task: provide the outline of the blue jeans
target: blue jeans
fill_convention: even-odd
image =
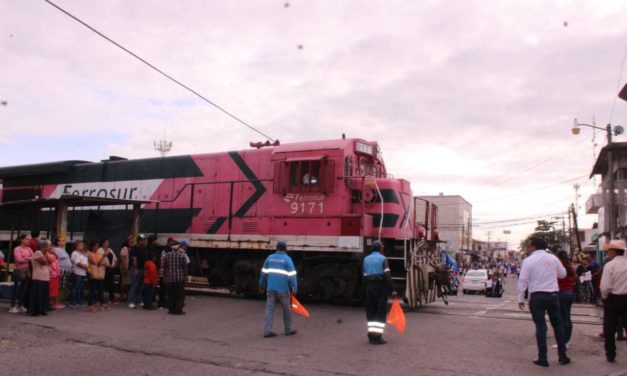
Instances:
[[[547,327],[545,317],[545,313],[549,315],[550,322],[554,332],[558,347],[558,354],[560,359],[566,357],[566,350],[562,324],[560,318],[560,309],[559,294],[553,293],[538,292],[530,294],[529,302],[529,306],[536,329],[536,338],[538,350],[538,360],[547,360]]]
[[[134,269],[130,271],[131,275],[131,286],[129,292],[129,298],[128,300],[130,304],[134,304],[136,305],[140,304],[143,300],[142,292],[144,287],[144,269]]]
[[[70,301],[71,305],[80,305],[82,302],[82,298],[83,286],[86,279],[86,276],[80,276],[76,274],[73,275],[74,279],[74,283],[72,288]]]
[[[573,303],[575,298],[575,292],[571,290],[564,290],[559,293],[560,312],[560,316],[562,324],[565,342],[569,343],[571,338],[572,332],[571,309]]]
[[[143,291],[143,296],[144,308],[148,309],[150,307],[154,305],[155,301],[155,288],[151,285],[146,285],[145,283]]]
[[[11,294],[11,307],[15,307],[17,302],[20,298],[20,294],[19,294],[21,283],[20,271],[16,268],[15,268],[12,273],[12,277],[13,283]]]
[[[282,307],[283,318],[285,333],[288,333],[292,331],[291,306],[291,297],[289,292],[285,292],[283,293],[275,291],[267,291],[267,297],[265,309],[264,335],[269,334],[272,330],[274,314],[277,303]]]

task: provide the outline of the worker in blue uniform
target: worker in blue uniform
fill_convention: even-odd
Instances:
[[[291,294],[296,294],[297,290],[297,274],[292,259],[286,254],[287,244],[283,241],[278,241],[276,247],[276,252],[268,256],[265,261],[262,268],[259,283],[260,290],[266,293],[266,297],[264,333],[265,338],[275,337],[277,334],[272,329],[275,308],[278,303],[282,308],[285,335],[294,335],[298,331],[292,328],[291,309]]]
[[[366,284],[366,311],[368,326],[368,337],[370,344],[378,345],[387,343],[383,338],[383,333],[385,328],[387,308],[387,299],[390,292],[394,298],[398,295],[394,292],[388,261],[383,254],[383,249],[382,244],[378,239],[372,242],[372,253],[363,259],[363,273]]]

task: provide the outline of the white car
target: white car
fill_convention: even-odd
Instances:
[[[470,291],[481,292],[485,292],[486,287],[486,283],[488,280],[488,271],[485,269],[478,269],[474,270],[469,270],[463,278],[462,281],[462,289],[465,294]]]

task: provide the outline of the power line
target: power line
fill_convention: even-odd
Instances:
[[[553,188],[553,187],[579,180],[583,178],[588,177],[588,175],[584,175],[569,179],[553,184],[541,187],[535,188],[530,190],[517,193],[510,195],[503,196],[484,199],[482,200],[474,201],[471,205],[478,203],[482,203],[500,200],[519,196],[527,194],[533,192],[546,189]],[[449,206],[460,205],[457,203],[444,203],[435,205],[439,208]],[[439,195],[434,197],[440,197]]]
[[[131,51],[113,40],[96,29],[49,0],[43,0],[98,35],[124,51],[162,75],[195,95],[202,100],[213,106],[227,115],[245,126],[261,135],[273,143],[275,140],[238,117],[191,88],[184,84],[174,78]]]
[[[504,179],[491,186],[493,187],[497,186],[501,186],[505,183],[510,181],[515,178],[517,178],[539,167],[543,164],[560,156],[564,153],[578,146],[584,142],[587,142],[587,139],[581,139],[575,143],[557,152],[545,157],[541,158],[529,163],[527,168],[522,169],[514,172]]]
[[[470,225],[473,227],[488,227],[496,225],[504,225],[509,226],[510,224],[514,224],[518,222],[523,222],[528,223],[525,221],[535,220],[529,223],[532,223],[539,219],[561,215],[568,213],[563,211],[561,212],[557,212],[542,214],[532,215],[518,218],[510,219],[499,220],[480,222],[474,222]],[[440,228],[446,227],[449,228],[463,227],[467,227],[469,225],[466,223],[448,223],[444,224],[438,224],[437,227]]]

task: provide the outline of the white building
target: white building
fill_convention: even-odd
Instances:
[[[465,249],[471,249],[472,245],[472,205],[460,195],[443,195],[441,192],[438,196],[418,196],[419,199],[426,200],[434,204],[438,207],[438,216],[437,227],[439,234],[439,240],[447,242],[440,247],[448,252],[456,252]]]

